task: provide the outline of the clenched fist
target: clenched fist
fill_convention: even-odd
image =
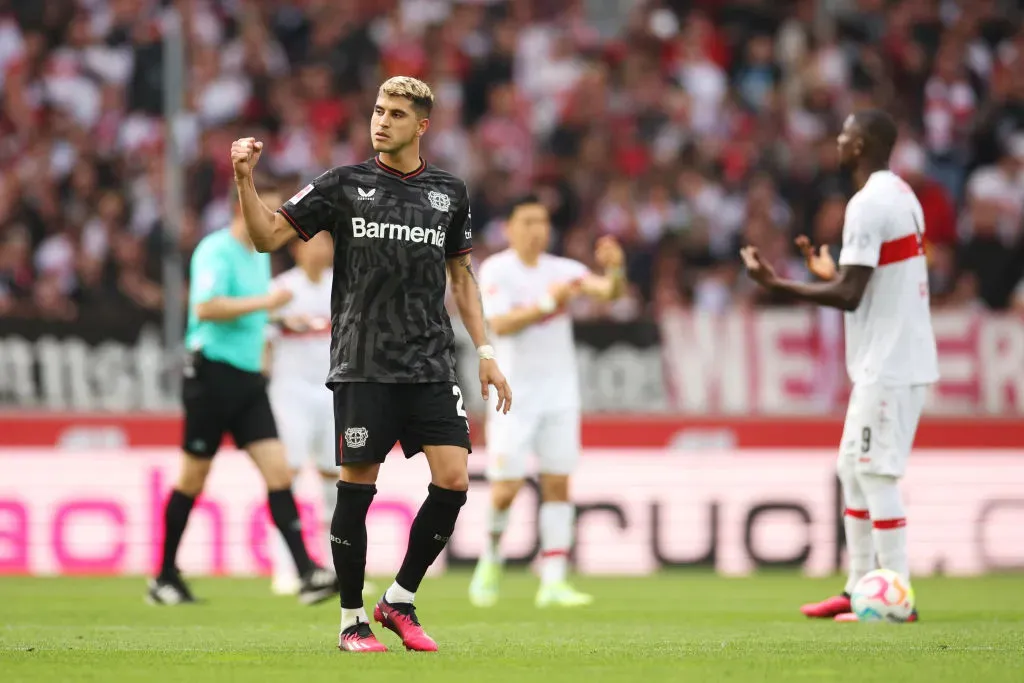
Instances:
[[[232,143],[231,152],[231,160],[234,171],[235,179],[242,179],[250,177],[260,157],[263,147],[263,142],[255,140],[255,138],[249,137],[238,139]]]

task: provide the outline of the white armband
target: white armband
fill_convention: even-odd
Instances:
[[[486,344],[478,347],[477,349],[480,360],[491,360],[495,359],[495,353],[493,348],[490,344]]]

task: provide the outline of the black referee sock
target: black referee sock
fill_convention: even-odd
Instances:
[[[365,576],[367,545],[366,517],[376,491],[376,486],[371,484],[361,484],[339,481],[337,485],[338,493],[337,502],[331,524],[331,549],[336,573],[339,579],[341,608],[346,609],[358,609],[363,607],[362,593]]]
[[[290,488],[268,492],[269,509],[275,525],[282,535],[294,560],[299,576],[303,576],[313,568],[313,564],[308,554],[304,541],[296,503]]]
[[[411,528],[407,552],[396,578],[396,584],[409,591],[415,593],[428,569],[442,551],[454,530],[460,510],[467,500],[467,492],[445,489],[430,483],[428,487],[428,496],[419,510]]]
[[[165,506],[164,519],[165,532],[163,544],[163,555],[161,567],[161,577],[171,577],[176,571],[176,555],[192,509],[196,499],[174,489],[171,494]]]

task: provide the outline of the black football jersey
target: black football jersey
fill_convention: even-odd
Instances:
[[[446,171],[422,162],[417,170],[404,174],[374,158],[360,164],[329,169],[278,209],[305,241],[322,230],[334,235],[334,278],[332,296],[331,368],[327,380],[328,386],[341,382],[423,383],[456,381],[454,335],[445,306],[446,260],[471,252],[471,216],[466,183]]]

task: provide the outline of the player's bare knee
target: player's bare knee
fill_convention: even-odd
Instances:
[[[469,487],[469,478],[468,471],[465,472],[451,471],[432,476],[432,483],[438,487],[454,491],[468,491]]]
[[[176,486],[177,490],[193,498],[198,496],[202,491],[211,468],[212,459],[199,458],[186,453],[183,458],[181,472]]]
[[[506,510],[510,508],[515,498],[521,489],[524,482],[522,479],[511,479],[492,482],[491,487],[491,496],[492,506],[498,510]]]
[[[290,467],[285,456],[283,444],[277,439],[263,439],[256,442],[246,445],[245,449],[261,474],[265,481],[269,490],[278,490],[290,487],[292,480]]]
[[[560,474],[544,474],[542,473],[540,477],[541,499],[545,502],[567,502],[569,499],[569,476]]]
[[[338,476],[339,480],[347,483],[369,485],[375,484],[379,473],[380,465],[375,463],[367,464],[346,464],[341,467],[340,472]]]
[[[445,489],[457,491],[468,491],[469,487],[468,460],[468,451],[464,448],[452,446],[425,446],[424,454],[428,461],[431,473],[431,481],[434,485]]]

